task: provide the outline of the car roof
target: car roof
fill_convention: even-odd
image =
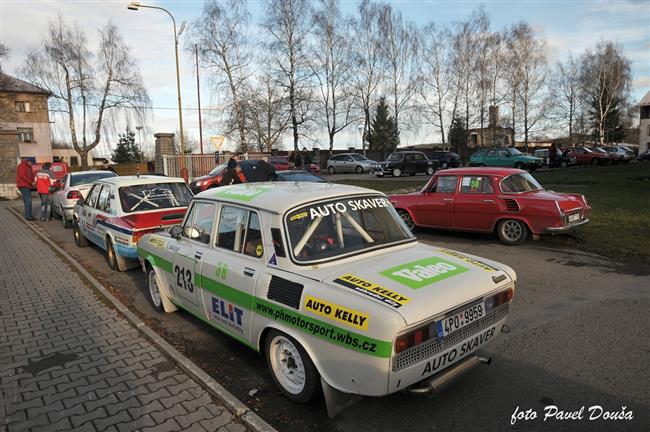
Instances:
[[[283,213],[295,207],[314,201],[332,199],[345,196],[355,195],[384,194],[370,189],[347,185],[328,183],[306,182],[257,182],[255,183],[245,183],[221,187],[207,190],[196,195],[195,198],[200,199],[216,200],[236,204],[241,204],[279,214]]]
[[[482,175],[505,176],[522,173],[526,173],[527,171],[513,168],[494,167],[496,168],[484,167],[464,167],[462,168],[453,168],[442,170],[436,171],[436,175],[447,175],[451,174],[470,175]]]
[[[113,176],[117,176],[117,174],[111,171],[105,170],[88,170],[84,171],[80,171],[70,172],[69,174],[72,176],[82,175],[98,173],[106,173],[113,174]]]
[[[120,176],[103,178],[96,181],[98,182],[112,184],[119,187],[124,186],[158,183],[176,183],[180,182],[185,183],[183,179],[179,177],[171,177],[147,175],[141,175],[139,176],[134,175],[130,176]]]

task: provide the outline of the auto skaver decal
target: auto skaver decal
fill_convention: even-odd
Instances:
[[[402,264],[380,272],[380,274],[401,284],[413,289],[418,289],[431,284],[448,278],[468,271],[468,269],[457,264],[453,264],[438,257],[433,256],[428,258]]]

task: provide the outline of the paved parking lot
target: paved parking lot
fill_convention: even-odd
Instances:
[[[480,431],[509,429],[543,431],[570,430],[645,430],[650,423],[650,370],[648,363],[650,340],[646,334],[650,324],[650,266],[641,264],[628,265],[586,253],[546,248],[541,242],[530,242],[520,247],[504,246],[490,237],[429,231],[419,233],[420,240],[497,260],[513,267],[518,273],[519,283],[509,324],[510,333],[501,336],[482,353],[493,357],[493,365],[477,368],[439,396],[429,399],[398,394],[383,398],[367,398],[331,420],[327,416],[321,399],[306,405],[294,405],[278,394],[271,381],[262,357],[184,313],[156,314],[147,303],[143,274],[137,270],[117,274],[109,270],[99,248],[76,249],[71,230],[64,230],[60,222],[39,223],[53,240],[70,252],[144,320],[280,431],[328,431],[409,430],[413,431],[454,430]],[[595,406],[617,413],[633,411],[633,420],[569,420],[543,419],[546,405],[556,405],[558,409],[573,412]],[[512,415],[517,410],[536,410],[538,418],[511,424]]]

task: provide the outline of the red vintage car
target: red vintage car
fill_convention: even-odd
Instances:
[[[502,242],[512,245],[523,243],[530,234],[534,235],[562,233],[587,223],[590,207],[582,194],[558,193],[547,191],[526,171],[507,168],[483,168],[448,169],[437,172],[422,190],[411,194],[390,196],[390,200],[408,227],[413,231],[418,227],[430,227],[440,229],[475,232],[496,233]]]
[[[606,151],[599,151],[595,149],[587,147],[577,147],[575,148],[570,148],[568,154],[569,157],[575,157],[577,165],[608,165],[612,163],[613,159]]]
[[[278,171],[292,169],[289,161],[289,156],[271,156],[268,161]],[[316,164],[311,163],[308,167],[304,166],[302,169],[310,171],[316,174],[320,174],[320,167]]]

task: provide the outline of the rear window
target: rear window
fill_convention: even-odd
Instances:
[[[119,197],[122,208],[124,212],[129,213],[139,211],[158,210],[179,207],[186,207],[189,203],[193,195],[184,183],[176,182],[174,183],[159,183],[132,185],[119,188]]]
[[[97,180],[104,178],[110,177],[114,177],[116,175],[110,171],[98,171],[98,172],[79,174],[71,176],[70,185],[75,186],[85,184],[92,183]]]
[[[522,174],[515,174],[507,177],[501,181],[500,187],[502,192],[507,193],[520,193],[543,189],[541,185],[528,173],[524,173]]]

